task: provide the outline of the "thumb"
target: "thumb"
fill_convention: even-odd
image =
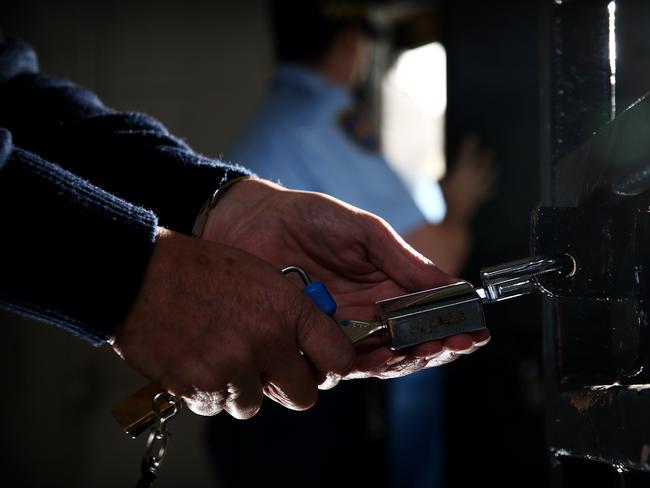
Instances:
[[[391,227],[382,219],[369,216],[366,220],[365,245],[369,260],[390,278],[406,290],[412,292],[435,287],[458,281],[457,279],[439,269],[433,262],[418,252],[411,246]]]
[[[355,360],[355,352],[352,344],[334,320],[326,315],[305,296],[306,303],[298,319],[297,330],[297,338],[300,349],[318,372],[320,377],[344,376],[351,370]]]

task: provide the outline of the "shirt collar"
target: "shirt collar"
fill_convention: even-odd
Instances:
[[[301,93],[307,95],[314,104],[324,111],[330,113],[337,113],[346,108],[350,107],[353,103],[352,95],[345,87],[331,82],[326,79],[316,71],[305,66],[294,64],[281,64],[278,68],[272,82],[272,90],[289,91],[293,93]]]

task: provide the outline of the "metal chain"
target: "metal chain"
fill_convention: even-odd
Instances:
[[[166,391],[164,391],[155,395],[152,401],[153,410],[156,416],[156,421],[150,431],[147,441],[144,455],[141,464],[141,476],[135,488],[149,488],[158,477],[160,467],[166,455],[171,434],[167,429],[167,423],[172,419],[180,412],[182,405],[182,400]],[[163,405],[172,403],[172,408],[164,414],[162,412]]]

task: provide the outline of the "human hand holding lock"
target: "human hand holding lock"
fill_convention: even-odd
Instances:
[[[141,482],[153,482],[166,453],[169,434],[166,426],[185,402],[196,414],[213,415],[223,410],[239,418],[249,418],[259,410],[263,395],[290,409],[307,409],[315,403],[318,389],[332,388],[341,379],[400,376],[448,362],[475,350],[490,339],[487,329],[458,334],[396,350],[385,339],[383,323],[366,321],[376,319],[374,304],[378,298],[394,297],[454,281],[402,240],[382,219],[323,195],[285,190],[266,181],[252,180],[234,183],[208,217],[200,237],[207,242],[160,229],[154,250],[138,299],[112,341],[113,348],[138,371],[155,381],[114,408],[113,412],[127,434],[136,436],[152,424],[141,466]],[[287,263],[299,263],[328,285],[338,306],[338,316],[358,319],[335,322],[278,272]]]
[[[300,192],[279,191],[272,187],[264,189],[269,199],[288,198],[288,202],[276,202],[275,211],[264,214],[263,226],[255,217],[233,228],[240,234],[239,244],[269,260],[277,260],[277,246],[265,247],[264,239],[246,241],[245,228],[253,226],[261,236],[272,234],[264,225],[271,228],[289,212],[282,206],[294,204],[297,198],[301,210],[322,207],[333,214],[333,219],[319,219],[319,235],[330,236],[342,227],[356,232],[339,235],[340,239],[322,240],[306,254],[304,240],[311,237],[309,218],[303,218],[303,229],[299,232],[284,225],[282,254],[299,256],[322,276],[329,273],[336,288],[334,293],[341,304],[339,326],[352,342],[358,343],[353,368],[341,372],[322,370],[319,379],[321,388],[334,386],[338,379],[360,378],[372,376],[386,378],[404,375],[428,367],[443,364],[457,358],[459,354],[471,352],[489,340],[482,312],[482,303],[500,300],[534,290],[534,275],[551,271],[565,271],[576,264],[568,257],[525,260],[486,270],[483,274],[484,289],[475,289],[464,281],[444,285],[447,277],[403,242],[381,220],[322,196]],[[128,433],[135,434],[155,420],[149,401],[145,400],[130,415],[122,416],[121,423]],[[313,284],[307,290],[326,314],[332,316],[338,307],[323,285]],[[416,284],[426,279],[444,286],[408,294],[398,283],[406,274]],[[287,404],[287,396],[275,386],[264,390],[264,394],[290,408],[308,408],[316,399],[303,399],[302,404]],[[394,294],[377,302],[373,311],[369,296]],[[301,269],[294,267],[284,271],[298,271],[305,282],[311,281]],[[199,413],[218,413],[227,402],[212,410],[204,410]],[[166,386],[149,387],[146,396]],[[247,255],[228,248],[226,254],[235,252],[239,259]],[[255,271],[250,279],[257,285],[261,280],[252,278],[261,271]],[[347,351],[339,341],[340,349],[334,347],[337,353]],[[258,270],[264,269],[267,265],[257,261]],[[251,408],[246,415],[254,414],[259,406]],[[344,225],[351,219],[357,226]],[[223,239],[228,233],[214,233]],[[331,251],[338,247],[341,252],[337,255]],[[295,298],[286,303],[298,305]],[[360,242],[357,252],[349,253]],[[280,288],[276,283],[265,288]],[[318,294],[311,293],[315,286]],[[263,318],[270,319],[266,311]]]
[[[434,340],[398,351],[391,349],[381,338],[372,336],[358,343],[355,351],[338,328],[303,297],[298,288],[280,275],[279,269],[289,263],[299,264],[328,286],[338,306],[337,316],[362,320],[375,320],[374,303],[379,299],[397,296],[448,283],[453,280],[405,243],[382,219],[324,195],[286,190],[266,181],[250,180],[234,184],[211,213],[202,236],[208,243],[162,230],[142,292],[127,322],[119,329],[113,346],[133,367],[165,388],[188,399],[190,408],[204,414],[214,414],[224,409],[241,418],[253,415],[260,406],[261,393],[290,408],[309,408],[316,399],[316,386],[331,387],[338,378],[395,377],[447,362],[487,341],[490,335],[486,330]],[[269,368],[286,379],[274,382]],[[233,395],[229,386],[234,379],[236,387]],[[314,377],[314,357],[318,375]],[[241,371],[249,373],[243,381]],[[293,352],[304,351],[306,357]]]
[[[482,288],[475,288],[467,282],[459,282],[436,288],[380,301],[376,304],[379,321],[340,320],[336,321],[353,344],[376,334],[394,350],[459,334],[484,330],[486,326],[482,308],[484,304],[497,302],[523,295],[540,289],[537,277],[551,272],[570,277],[575,267],[574,259],[566,254],[547,258],[528,258],[481,270]],[[134,396],[140,403],[137,409],[141,412],[137,418],[125,419],[122,410],[117,408],[117,417],[126,432],[134,436],[156,420],[148,400],[161,390],[157,385],[149,385]],[[325,314],[333,318],[336,311],[336,303],[323,283],[312,281],[304,270],[297,266],[288,266],[281,271],[285,275],[295,272],[303,282],[303,290]],[[170,400],[163,408],[170,409],[175,405]],[[126,403],[133,405],[133,401]]]

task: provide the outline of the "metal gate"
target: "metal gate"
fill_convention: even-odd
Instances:
[[[629,77],[635,68],[632,56],[616,61],[615,53],[629,54],[616,48],[617,14],[624,13],[628,19],[649,13],[643,2],[591,0],[553,0],[547,5],[544,79],[541,86],[547,88],[544,101],[542,157],[543,206],[534,212],[531,239],[534,254],[566,252],[578,262],[574,275],[567,279],[544,279],[542,283],[555,297],[544,300],[544,351],[547,442],[550,450],[553,487],[591,486],[622,487],[650,486],[650,293],[650,98],[643,99],[625,111],[616,104],[630,94],[616,89],[617,70]]]

